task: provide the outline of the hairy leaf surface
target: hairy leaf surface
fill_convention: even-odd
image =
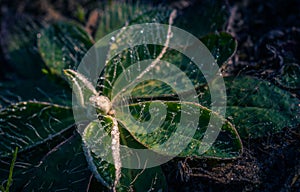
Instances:
[[[34,147],[49,140],[65,131],[70,128],[74,124],[74,120],[72,114],[72,109],[68,107],[52,104],[44,102],[34,102],[30,101],[28,102],[21,102],[10,106],[1,110],[0,113],[0,130],[2,134],[0,134],[0,157],[11,155],[15,147],[19,147],[20,152]]]

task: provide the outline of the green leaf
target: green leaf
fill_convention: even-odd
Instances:
[[[299,64],[295,63],[288,63],[283,66],[280,71],[281,73],[276,77],[275,78],[276,82],[278,83],[285,88],[290,89],[300,89],[300,68]]]
[[[219,33],[209,34],[204,36],[200,38],[201,42],[207,47],[216,60],[219,66],[220,67],[228,61],[235,53],[237,46],[237,41],[229,34],[225,32],[221,32]],[[134,100],[147,100],[152,99],[161,100],[177,100],[178,96],[176,92],[170,87],[164,83],[156,80],[150,80],[139,84],[133,90],[131,94]],[[203,105],[210,107],[210,95],[205,94],[203,97],[203,93],[207,93],[208,87],[202,83],[206,83],[202,75],[196,73],[191,76],[191,80],[195,79],[195,89],[199,97],[199,102]],[[178,63],[178,61],[183,60],[178,66],[187,74],[191,72],[197,71],[197,67],[193,66],[190,61],[187,57],[181,57],[180,54],[172,52],[168,52],[164,58],[168,61],[172,63]],[[181,94],[189,94],[189,90],[184,92],[181,92]]]
[[[116,87],[116,79],[118,79],[122,73],[125,73],[127,69],[134,64],[138,64],[136,68],[140,68],[140,72],[135,69],[130,69],[130,76],[135,76],[131,74],[140,73],[145,67],[140,64],[141,61],[148,59],[154,59],[158,56],[162,49],[162,46],[154,45],[149,45],[145,46],[139,46],[123,52],[111,60],[108,64],[105,71],[105,75],[107,82],[104,82],[103,94],[110,96],[111,90],[112,87]],[[161,60],[171,63],[180,69],[192,83],[198,95],[205,91],[206,80],[203,75],[203,71],[200,71],[199,67],[192,62],[189,58],[174,50],[167,50],[167,51]],[[135,86],[131,94],[132,97],[143,100],[146,99],[157,98],[165,100],[178,100],[178,94],[190,91],[191,90],[184,89],[177,92],[165,83],[158,80],[147,80]],[[234,54],[237,45],[236,42],[232,36],[222,32],[217,34],[211,34],[206,36],[201,39],[211,52],[220,66],[230,58]],[[173,74],[164,79],[170,82],[178,81],[178,79],[183,79],[182,74],[175,72],[174,73],[170,67],[159,67],[159,72],[162,74]],[[181,84],[184,85],[190,83],[182,81]],[[118,37],[122,39],[122,33]],[[209,74],[211,71],[204,71]],[[207,106],[211,103],[208,101],[204,102],[208,102]],[[126,42],[126,37],[124,37],[124,41]],[[152,70],[155,72],[156,68]]]
[[[230,34],[223,32],[218,33],[206,35],[200,38],[201,42],[206,46],[215,58],[220,68],[235,52],[237,47],[237,42]],[[137,85],[132,91],[131,95],[137,99],[143,100],[151,97],[160,98],[164,100],[169,99],[174,99],[178,98],[175,91],[171,87],[164,83],[160,81],[154,80],[148,80]],[[182,69],[187,74],[192,71],[195,71],[196,67],[192,65],[187,57],[183,57],[179,54],[174,52],[167,52],[166,56],[163,58],[167,61],[174,63]],[[195,88],[198,94],[205,91],[204,86],[199,86],[199,81],[200,83],[203,77],[200,75],[196,75],[196,77],[191,77],[198,81],[195,86]],[[183,60],[182,63],[178,64],[178,61],[180,61]],[[184,68],[185,64],[188,67]]]
[[[139,143],[154,151],[163,155],[178,155],[174,154],[177,150],[178,144],[180,144],[184,141],[188,141],[187,145],[183,151],[179,155],[184,157],[189,156],[226,159],[238,157],[242,151],[242,144],[238,135],[234,127],[228,122],[215,113],[204,107],[198,104],[193,103],[170,101],[154,101],[150,102],[141,102],[134,104],[130,104],[130,114],[126,111],[122,108],[117,110],[116,117]],[[203,149],[206,150],[209,143],[205,143],[203,139],[205,134],[213,133],[215,131],[220,131],[220,133],[212,146],[203,154]],[[167,146],[167,148],[162,148],[163,144],[169,140],[172,135],[172,141]],[[159,106],[163,104],[166,109],[166,114],[161,114],[162,109]],[[139,125],[139,122],[147,123],[143,126]],[[214,120],[209,124],[210,117]],[[196,115],[198,115],[198,119],[192,118]],[[147,134],[147,130],[151,130],[153,131]],[[217,125],[223,126],[218,129]],[[131,114],[135,119],[130,118]],[[192,129],[196,126],[196,130]],[[157,109],[161,110],[154,112]],[[180,118],[184,115],[183,119]],[[200,112],[200,117],[198,112]]]
[[[33,169],[37,167],[41,162],[45,156],[47,154],[61,143],[65,141],[65,140],[73,135],[76,127],[73,127],[58,135],[56,135],[52,138],[43,143],[29,149],[18,152],[18,156],[17,161],[14,168],[13,177],[14,181],[11,187],[11,191],[17,191],[25,185],[28,181],[28,179],[32,177]],[[9,171],[9,164],[11,161],[10,155],[5,157],[0,157],[0,167],[3,167],[0,170],[0,180],[4,181],[7,179],[7,175]]]
[[[175,67],[168,67],[165,63],[158,66],[147,71],[146,68],[151,64],[145,60],[154,60],[160,53],[162,49],[162,46],[154,45],[148,45],[146,46],[139,46],[122,52],[112,59],[108,64],[105,70],[105,81],[100,85],[102,89],[102,94],[107,96],[113,100],[115,95],[111,95],[113,88],[117,91],[117,87],[122,90],[124,87],[127,91],[128,85],[124,84],[123,80],[132,83],[138,83],[133,89],[130,95],[137,98],[144,97],[157,97],[178,94],[182,92],[189,91],[194,87],[199,87],[205,85],[206,83],[204,76],[197,65],[192,62],[180,53],[174,50],[169,50],[163,55],[162,61],[172,63]],[[137,76],[145,72],[142,80],[146,75],[149,79],[149,74],[157,74],[163,81],[152,79],[140,82],[136,81]],[[181,85],[181,89],[176,92],[170,86],[163,82],[176,82]],[[127,76],[131,76],[129,81]],[[186,87],[192,84],[192,87]]]
[[[148,7],[143,4],[133,3],[120,2],[116,1],[112,1],[112,2],[108,4],[104,7],[104,11],[102,13],[99,17],[98,23],[99,23],[96,31],[96,35],[95,40],[98,40],[112,32],[123,27],[126,23],[128,21],[135,17],[136,15],[140,15],[143,11],[141,10],[146,10],[147,8]]]
[[[43,158],[41,162],[38,166],[35,170],[34,168],[32,178],[28,182],[24,189],[24,190],[31,191],[42,189],[61,190],[66,190],[67,186],[67,190],[76,191],[86,191],[89,182],[89,178],[91,175],[82,149],[81,142],[82,144],[81,138],[77,133],[75,135],[69,138],[51,151]]]
[[[70,100],[71,102],[71,92],[69,89],[65,89],[61,86],[51,81],[46,77],[44,77],[37,80],[22,80],[8,81],[4,81],[0,82],[0,108],[3,108],[14,103],[30,100],[34,100],[46,102],[54,103],[62,105],[71,105]]]
[[[171,11],[172,10],[166,7],[157,7],[148,10],[144,10],[141,14],[135,17],[128,22],[129,25],[136,24],[155,23],[168,24],[169,18]]]
[[[12,187],[12,191],[21,191],[59,190],[86,191],[88,187],[90,178],[92,174],[89,169],[81,145],[82,143],[80,135],[76,133],[65,138],[58,143],[54,144],[57,141],[53,140],[50,142],[53,144],[48,143],[47,145],[37,146],[34,150],[24,151],[18,154],[18,158],[15,165],[15,169],[13,177],[14,181]],[[4,159],[2,158],[0,162],[1,165],[0,176],[9,171],[5,167]],[[46,149],[41,150],[41,147]]]
[[[195,1],[185,8],[181,10],[181,15],[177,17],[174,25],[178,27],[191,33],[197,37],[201,37],[201,36],[217,31],[223,31],[229,15],[229,11],[224,1],[216,0],[204,0],[202,1]]]
[[[245,138],[248,137],[254,138],[261,137],[281,131],[285,127],[294,127],[300,124],[300,109],[299,105],[300,101],[288,92],[281,89],[266,81],[246,76],[247,77],[227,78],[225,79],[227,91],[227,116],[235,125],[241,137]]]
[[[117,191],[129,191],[131,190],[139,192],[152,190],[155,191],[167,191],[167,185],[164,174],[160,167],[152,167],[154,168],[138,169],[130,169],[122,168],[121,173],[122,174],[119,185],[117,187]],[[93,164],[96,168],[96,174],[94,170],[94,172],[97,176],[102,178],[105,183],[110,189],[114,182],[115,174],[114,176],[115,169],[113,165],[108,163],[94,154],[90,154],[91,160],[90,164]]]
[[[93,44],[91,38],[84,29],[75,23],[59,22],[50,26],[42,31],[40,37],[38,41],[39,51],[49,70],[51,74],[62,76],[63,69],[76,69],[80,63],[82,58],[88,50]]]
[[[217,62],[220,67],[235,53],[237,46],[237,42],[230,34],[223,32],[219,32],[221,33],[214,34],[210,34],[206,35],[199,39],[206,45],[206,46],[210,51],[217,61]]]
[[[85,10],[81,5],[77,5],[77,8],[74,14],[75,17],[79,22],[84,23],[85,21],[85,14],[86,16]]]
[[[44,67],[44,63],[42,59],[37,50],[37,43],[36,39],[38,35],[38,32],[45,26],[41,22],[30,17],[25,15],[15,15],[7,14],[2,21],[1,36],[1,43],[4,54],[15,71],[23,77],[33,79],[31,78],[41,77],[42,73],[40,68]]]
[[[124,70],[132,65],[144,60],[149,59],[155,59],[159,55],[162,50],[163,46],[157,45],[142,45],[133,47],[129,42],[132,40],[132,34],[128,34],[128,31],[125,30],[118,34],[114,38],[117,43],[113,43],[110,48],[109,53],[112,54],[117,47],[121,46],[132,47],[114,56],[106,65],[104,77],[105,77],[105,81],[100,83],[100,88],[98,85],[98,89],[103,89],[103,94],[110,97],[111,91],[113,85],[117,79],[124,71]],[[136,24],[153,23],[153,22],[166,24],[168,22],[171,10],[166,8],[160,7],[162,8],[153,9],[143,12],[142,14],[135,17],[128,22],[128,25]],[[159,35],[165,38],[168,35],[163,33],[166,31],[157,31],[153,30],[151,34],[149,34],[149,38],[158,38]],[[175,62],[180,63],[181,59],[181,55],[171,53],[169,58]],[[174,58],[175,56],[176,60]]]
[[[47,141],[67,130],[74,124],[72,113],[72,109],[68,107],[53,104],[42,102],[34,102],[31,101],[27,102],[21,102],[10,106],[1,110],[0,113],[0,131],[5,134],[0,134],[0,157],[7,156],[12,154],[15,147],[18,147],[20,152],[27,150]]]
[[[155,97],[156,100],[164,100],[169,98],[174,100],[175,98],[178,99],[177,94],[176,96],[176,91],[170,86],[168,84],[158,80],[146,80],[136,85],[133,89],[131,93],[131,95],[137,102],[146,99],[146,98],[151,99]]]
[[[91,168],[96,178],[106,186],[110,188],[112,187],[114,182],[115,176],[115,167],[111,164],[101,158],[101,154],[107,155],[111,151],[107,149],[107,145],[111,146],[110,145],[109,141],[103,137],[103,131],[109,134],[112,128],[112,122],[110,118],[103,116],[100,122],[96,121],[91,122],[85,129],[83,136],[84,143],[86,147],[85,152],[86,155]],[[165,192],[167,187],[164,175],[160,167],[155,167],[151,168],[143,169],[141,170],[137,169],[133,169],[121,168],[121,178],[119,183],[117,187],[118,191],[128,191],[130,188],[134,191],[147,191],[151,190],[158,191],[161,189]],[[143,148],[140,144],[133,139],[120,125],[119,127],[121,135],[120,136],[121,144],[124,145],[135,148]]]

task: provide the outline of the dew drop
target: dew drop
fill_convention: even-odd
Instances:
[[[25,105],[24,107],[22,107],[21,106],[20,111],[26,110],[26,109]]]

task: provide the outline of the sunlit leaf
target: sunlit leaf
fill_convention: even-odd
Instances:
[[[118,119],[138,142],[160,154],[171,155],[178,155],[173,153],[177,151],[178,144],[180,144],[184,141],[190,141],[184,150],[180,154],[180,156],[191,156],[217,158],[233,158],[239,156],[242,150],[242,145],[238,134],[233,126],[227,121],[221,118],[216,114],[198,104],[181,102],[167,101],[153,101],[151,102],[140,102],[136,104],[130,104],[130,114],[124,114],[127,112],[117,110],[117,117]],[[202,150],[210,144],[203,141],[204,135],[213,133],[216,131],[221,131],[217,139],[209,150],[204,155]],[[162,104],[166,106],[166,114],[161,114],[161,111],[157,112],[154,105],[158,105],[157,109],[161,110],[163,109],[158,106]],[[166,146],[163,145],[172,136],[173,141]],[[195,119],[194,116],[199,114],[196,112],[200,112],[200,116]],[[210,118],[212,118],[216,121],[209,123]],[[138,124],[145,121],[145,126]],[[129,118],[131,114],[135,118]],[[215,127],[220,123],[221,127]],[[184,125],[184,129],[178,129]],[[192,128],[196,126],[196,130]],[[148,134],[148,130],[152,130]],[[184,115],[183,119],[180,118]]]
[[[131,95],[133,98],[134,100],[136,97],[136,102],[142,101],[147,98],[150,100],[151,99],[155,97],[155,99],[159,99],[160,98],[161,100],[168,99],[168,98],[174,100],[175,100],[176,97],[178,99],[176,92],[171,86],[161,81],[157,80],[146,80],[148,81],[144,81],[135,86],[131,93]]]
[[[2,134],[0,134],[0,157],[11,155],[15,147],[19,147],[19,152],[29,149],[47,141],[67,130],[74,124],[71,108],[53,104],[41,102],[19,102],[21,103],[14,104],[0,111],[0,129]]]
[[[138,46],[134,46],[130,45],[130,40],[131,42],[136,34],[128,34],[128,31],[124,31],[116,35],[115,40],[110,49],[110,54],[112,54],[117,47],[122,46],[130,47],[130,48],[121,52],[121,53],[116,55],[107,63],[105,71],[105,80],[102,84],[100,88],[97,89],[103,89],[103,94],[110,97],[110,92],[113,85],[119,76],[126,68],[136,63],[136,62],[148,59],[154,59],[158,56],[161,51],[163,46],[157,45],[148,45],[146,44]],[[154,22],[159,23],[163,23],[167,24],[170,16],[171,10],[164,8],[155,9],[146,11],[139,15],[131,19],[128,23],[128,25],[137,24],[152,23]],[[145,31],[145,35],[146,33],[149,38],[164,38],[168,35],[161,31],[153,29],[150,33]],[[139,34],[143,35],[143,31],[142,28]]]
[[[82,58],[88,50],[93,44],[91,39],[84,29],[75,23],[58,22],[50,26],[42,31],[38,40],[38,44],[40,53],[50,73],[62,76],[63,69],[76,69],[80,63]]]
[[[140,72],[136,70],[136,73],[142,73],[143,68],[140,63],[142,61],[148,59],[155,59],[161,52],[164,46],[156,45],[144,45],[142,46],[137,46],[124,51],[113,58],[107,65],[105,73],[105,80],[102,86],[103,94],[112,97],[111,94],[112,87],[116,86],[115,81],[119,78],[122,73],[126,73],[127,68],[131,73],[135,73],[129,67],[135,64],[137,69],[141,68]],[[172,74],[165,80],[174,81],[178,81],[178,79],[182,79],[181,85],[185,85],[191,81],[198,95],[200,95],[207,83],[203,73],[210,74],[210,71],[201,71],[199,67],[191,61],[191,59],[175,50],[168,49],[161,59],[162,60],[168,62],[177,67],[188,77],[190,81],[184,82],[181,74],[172,71],[173,68],[157,66],[154,70],[158,71],[161,73]],[[226,62],[234,53],[236,49],[236,42],[232,36],[226,33],[221,32],[216,34],[210,34],[200,39],[207,47],[211,52],[220,66]],[[181,92],[186,92],[188,89],[183,89],[178,92],[162,82],[157,80],[147,80],[137,85],[132,92],[132,96],[136,98],[147,98],[156,97],[168,99],[168,95],[173,98],[179,97],[177,95]],[[129,35],[123,31],[124,34],[118,34],[115,41],[118,42],[117,46],[128,41],[129,38],[134,38],[135,34]],[[164,34],[157,35],[160,31],[153,30],[153,34],[155,34],[155,38],[164,38]],[[185,48],[193,51],[194,47],[192,45]],[[147,36],[148,38],[152,37],[151,32],[147,31]],[[168,19],[168,17],[164,17],[163,23]],[[216,63],[211,63],[212,68]],[[148,18],[147,15],[142,17]],[[114,50],[113,46],[110,50]],[[151,12],[158,14],[157,12]]]
[[[109,139],[104,137],[103,131],[109,134],[111,130],[112,123],[110,119],[105,117],[99,122],[95,121],[90,123],[85,129],[83,136],[84,143],[86,147],[85,152],[86,155],[91,168],[96,178],[105,185],[110,188],[111,188],[114,182],[115,176],[115,169],[114,165],[107,162],[101,155],[110,155],[107,153],[111,153],[110,148],[110,144]],[[140,169],[133,169],[121,168],[121,178],[119,183],[117,187],[118,191],[127,191],[131,189],[135,191],[147,191],[151,189],[157,191],[160,189],[166,190],[166,182],[162,171],[159,167]],[[124,145],[136,148],[142,148],[141,144],[137,142],[120,126],[121,138],[121,144]]]
[[[235,78],[229,78],[225,79],[227,91],[227,116],[235,125],[241,137],[251,137],[253,138],[260,137],[275,133],[282,130],[285,127],[293,127],[299,125],[300,121],[300,105],[299,107],[300,101],[288,92],[281,89],[266,81],[250,77],[239,77]]]
[[[230,34],[223,32],[216,34],[211,34],[203,36],[200,40],[211,52],[217,61],[218,65],[221,67],[235,52],[237,45],[236,41]],[[137,85],[132,92],[131,95],[137,99],[140,98],[140,100],[153,97],[157,98],[166,99],[173,99],[177,98],[178,93],[169,86],[164,83],[160,81],[154,80],[148,80]],[[171,63],[177,63],[183,59],[184,61],[182,65],[187,65],[187,69],[184,71],[193,71],[193,67],[191,63],[188,62],[189,59],[173,52],[168,52],[164,59],[171,61]],[[205,91],[205,87],[195,86],[196,91],[199,93]],[[198,82],[201,79],[197,78]],[[177,60],[175,56],[175,55],[177,55]],[[173,56],[170,55],[173,53]]]

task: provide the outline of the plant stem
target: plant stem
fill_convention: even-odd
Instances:
[[[115,170],[115,180],[113,188],[113,191],[116,192],[116,187],[119,182],[119,181],[121,177],[121,167],[120,150],[120,133],[118,127],[118,123],[116,119],[117,118],[111,117],[112,121],[113,121],[113,125],[111,133],[112,141],[111,146],[112,150],[112,154],[114,162]]]

